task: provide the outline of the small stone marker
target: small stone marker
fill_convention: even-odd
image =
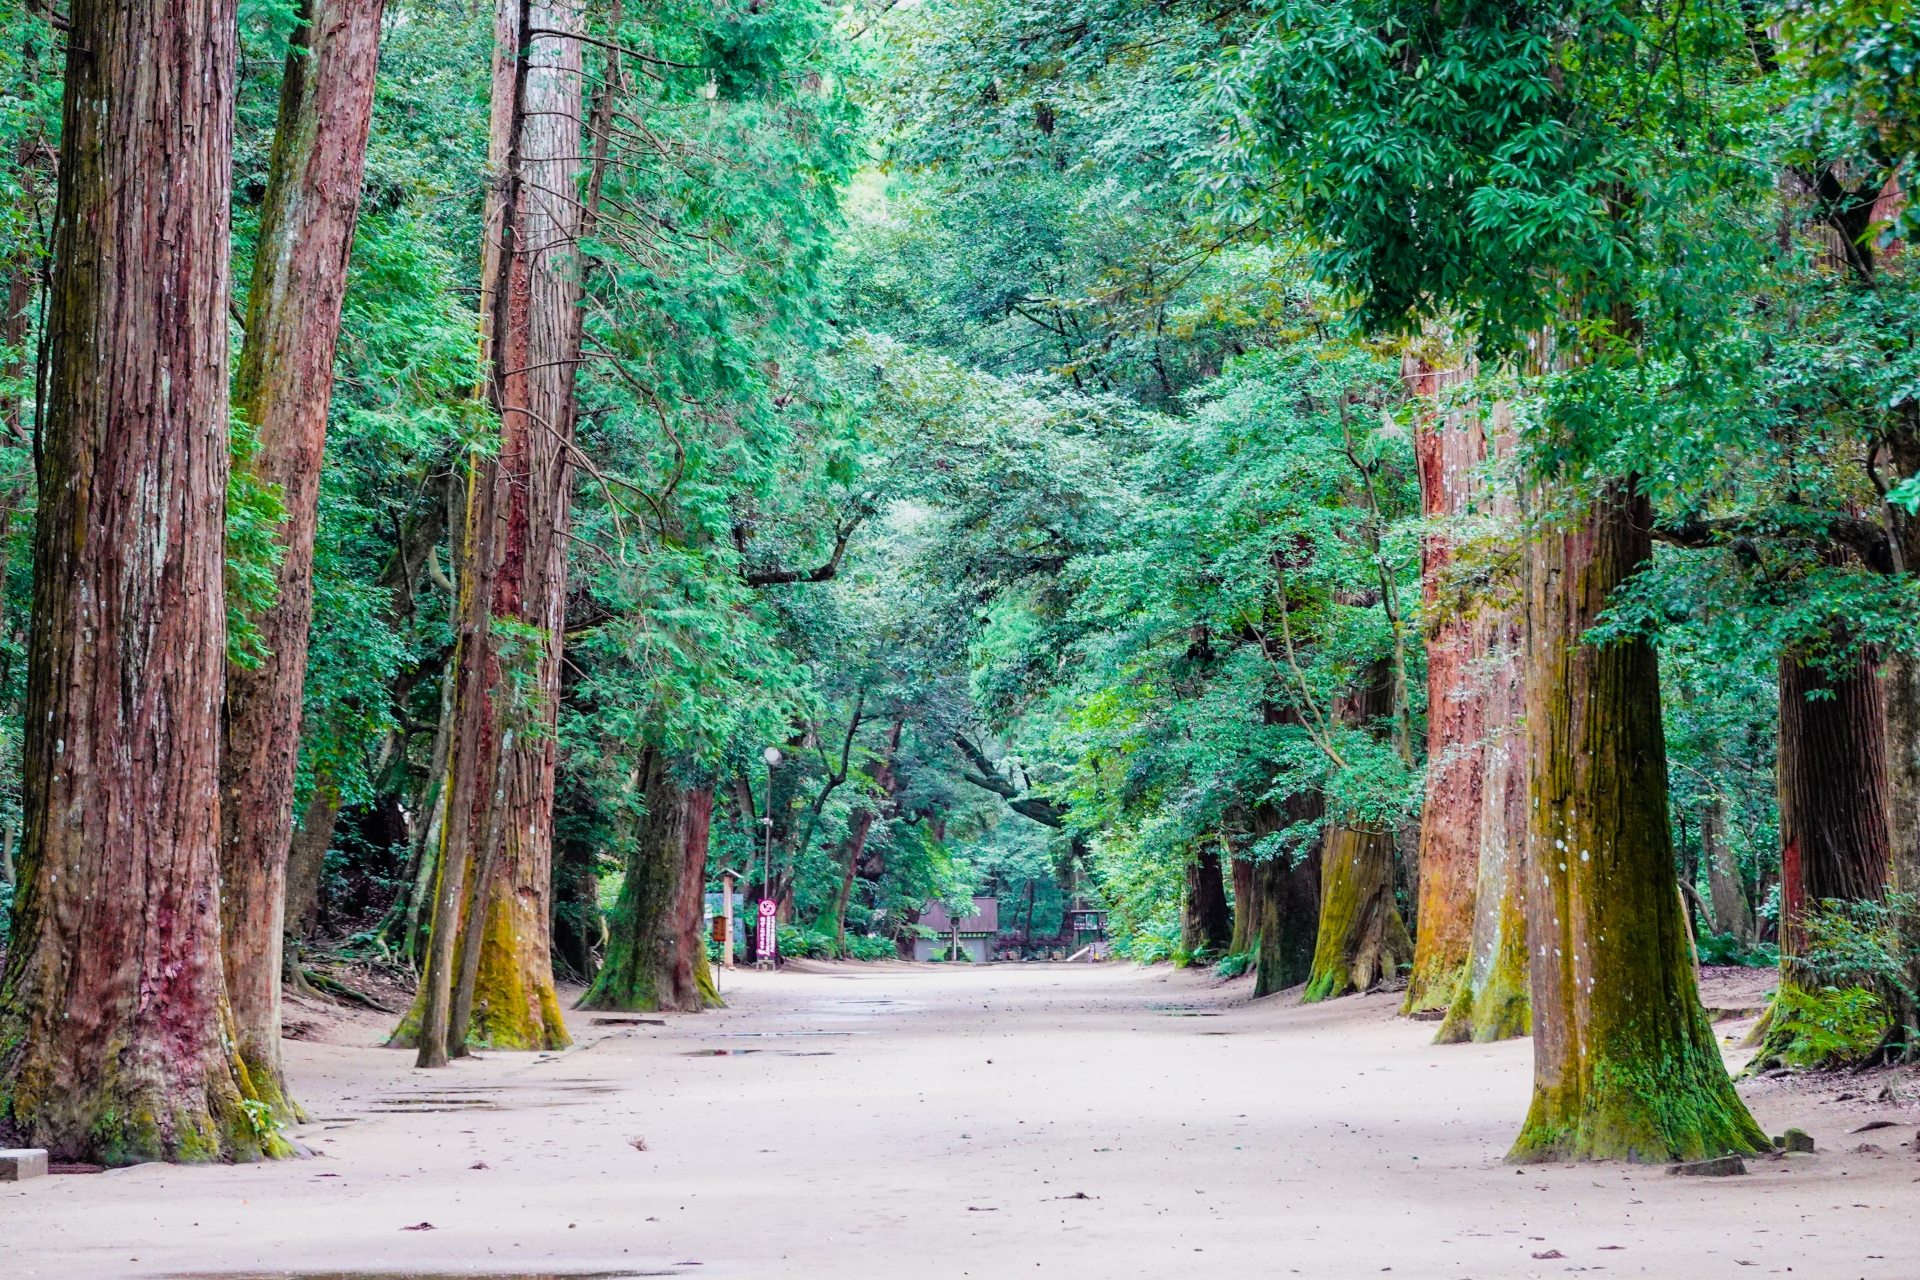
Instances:
[[[1713,1159],[1670,1165],[1667,1171],[1669,1175],[1686,1176],[1706,1176],[1713,1177],[1743,1175],[1748,1172],[1744,1161],[1739,1155],[1731,1154]]]
[[[1781,1149],[1787,1153],[1813,1153],[1815,1149],[1814,1139],[1806,1131],[1796,1128],[1788,1128],[1784,1134]]]
[[[47,1175],[49,1170],[48,1153],[43,1149],[0,1149],[0,1182],[14,1182]]]

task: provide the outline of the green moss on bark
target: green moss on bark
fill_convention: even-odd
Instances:
[[[1529,813],[1526,883],[1535,1058],[1534,1094],[1530,1112],[1509,1158],[1521,1162],[1598,1158],[1661,1162],[1767,1149],[1767,1140],[1734,1090],[1697,994],[1668,825],[1666,768],[1655,651],[1641,640],[1599,647],[1581,642],[1616,585],[1650,557],[1651,511],[1623,481],[1574,513],[1565,528],[1543,530],[1530,546],[1527,565]]]

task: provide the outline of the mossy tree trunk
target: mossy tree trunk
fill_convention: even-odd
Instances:
[[[1428,765],[1419,841],[1418,939],[1402,1013],[1447,1008],[1463,978],[1470,956],[1477,878],[1485,702],[1478,687],[1481,622],[1460,601],[1443,597],[1443,581],[1452,563],[1453,534],[1449,526],[1486,501],[1475,474],[1487,457],[1486,440],[1476,413],[1449,410],[1441,398],[1471,377],[1467,368],[1437,368],[1410,354],[1403,362],[1403,378],[1411,395],[1427,400],[1415,432],[1414,448],[1427,531],[1422,539],[1422,597],[1428,629]]]
[[[1395,838],[1392,829],[1375,829],[1330,818],[1321,850],[1321,879],[1315,949],[1303,1001],[1312,1002],[1370,990],[1393,977],[1413,959],[1413,945],[1395,902],[1394,885]],[[1388,668],[1383,664],[1368,672],[1359,687],[1342,700],[1337,713],[1350,725],[1375,726],[1394,709]]]
[[[1892,872],[1886,706],[1883,688],[1870,654],[1861,652],[1840,676],[1804,662],[1804,653],[1789,647],[1779,659],[1779,719],[1776,775],[1781,853],[1781,896],[1778,937],[1782,986],[1817,986],[1803,959],[1807,951],[1806,919],[1824,900],[1869,901],[1884,897]],[[1755,1030],[1763,1045],[1757,1061],[1772,1061],[1791,1032],[1768,1017]]]
[[[1219,855],[1212,841],[1208,840],[1188,858],[1185,873],[1185,890],[1182,915],[1182,949],[1189,955],[1224,951],[1232,939],[1233,920],[1226,896]]]
[[[24,836],[7,968],[0,980],[0,1117],[58,1158],[121,1165],[147,1160],[247,1159],[287,1150],[257,1119],[260,1100],[234,1042],[222,971],[218,882],[220,705],[226,645],[223,574],[228,448],[229,215],[238,22],[234,0],[78,0],[71,5],[47,330],[50,359],[40,450],[23,780]]]
[[[1528,1035],[1531,1030],[1525,863],[1528,793],[1523,725],[1524,699],[1520,669],[1521,630],[1517,620],[1506,616],[1487,650],[1482,723],[1497,726],[1478,746],[1480,815],[1477,824],[1474,912],[1468,961],[1435,1038],[1436,1043],[1483,1042]]]
[[[452,979],[468,946],[480,945],[471,1006],[471,1038],[497,1048],[555,1048],[569,1043],[553,985],[550,955],[550,902],[557,715],[571,510],[573,389],[581,345],[579,235],[583,95],[582,42],[563,34],[581,31],[585,12],[575,5],[498,0],[489,155],[496,182],[483,254],[481,325],[489,356],[488,395],[501,420],[499,451],[471,461],[466,544],[460,579],[460,632],[448,806],[427,978],[395,1041],[420,1040],[423,1066],[437,1061],[441,1028],[463,1020]],[[489,895],[483,914],[464,910],[476,868],[498,863],[479,890]],[[444,936],[469,916],[482,921],[480,939]],[[458,1056],[466,1043],[452,1042],[445,1052]]]
[[[249,464],[263,482],[278,486],[285,509],[277,601],[255,621],[266,656],[252,667],[228,666],[221,764],[221,869],[224,955],[238,1047],[262,1096],[282,1119],[293,1118],[280,1057],[281,950],[305,668],[312,609],[312,559],[334,358],[370,124],[383,0],[305,0],[290,45],[247,306],[245,334],[235,384],[235,409],[257,432],[258,449]]]
[[[1768,1142],[1733,1089],[1698,996],[1680,900],[1667,812],[1667,774],[1655,651],[1640,639],[1598,647],[1582,641],[1617,585],[1651,558],[1651,507],[1628,481],[1614,481],[1572,513],[1566,525],[1544,527],[1531,539],[1526,559],[1528,760],[1531,795],[1527,868],[1535,1076],[1531,1109],[1509,1158],[1521,1162],[1600,1158],[1661,1162],[1767,1149]]]
[[[1253,943],[1252,917],[1254,864],[1247,859],[1230,856],[1230,875],[1233,888],[1232,931],[1228,949],[1231,954],[1242,954],[1251,950]]]
[[[696,1012],[719,1004],[701,935],[706,865],[713,796],[711,789],[688,787],[676,776],[665,752],[649,751],[643,766],[646,813],[631,852],[621,890],[610,916],[607,956],[580,1008],[631,1011],[667,1009]]]

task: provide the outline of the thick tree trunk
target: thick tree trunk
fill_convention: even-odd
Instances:
[[[1747,897],[1734,853],[1725,836],[1724,806],[1718,797],[1712,797],[1703,805],[1700,817],[1700,828],[1703,858],[1707,864],[1715,934],[1734,936],[1743,946],[1751,946],[1755,940],[1754,917]]]
[[[224,658],[223,523],[228,467],[228,219],[238,20],[232,0],[80,0],[71,7],[52,284],[47,317],[51,358],[40,474],[23,792],[26,830],[9,963],[0,987],[0,1116],[57,1157],[107,1163],[256,1157],[282,1144],[247,1111],[258,1098],[232,1041],[220,956],[218,729]]]
[[[1567,526],[1540,531],[1528,547],[1526,597],[1529,631],[1526,716],[1531,796],[1527,869],[1535,1080],[1531,1110],[1509,1158],[1522,1162],[1594,1158],[1670,1161],[1768,1149],[1768,1141],[1732,1087],[1698,996],[1678,890],[1667,812],[1667,774],[1655,651],[1641,639],[1599,647],[1581,641],[1617,585],[1651,557],[1651,508],[1626,482],[1613,482]]]
[[[1231,941],[1233,921],[1226,897],[1219,855],[1212,841],[1208,839],[1188,860],[1185,873],[1186,885],[1182,916],[1182,950],[1190,956],[1224,951]]]
[[[1329,821],[1321,852],[1320,908],[1314,955],[1303,1001],[1312,1002],[1368,990],[1396,976],[1401,966],[1411,962],[1414,947],[1399,913],[1394,896],[1394,833]],[[1366,674],[1364,685],[1340,702],[1339,715],[1349,724],[1372,725],[1392,711],[1392,686],[1385,664]]]
[[[1814,979],[1801,962],[1807,948],[1805,920],[1825,900],[1878,901],[1884,896],[1892,876],[1887,719],[1884,691],[1870,654],[1861,653],[1840,679],[1803,661],[1800,652],[1788,648],[1779,660],[1779,730],[1776,774],[1781,852],[1781,900],[1778,938],[1782,985],[1810,986]],[[1768,1045],[1762,1055],[1770,1058],[1779,1041],[1763,1030]]]
[[[1920,656],[1897,652],[1888,658],[1884,693],[1887,705],[1889,772],[1889,804],[1894,885],[1903,892],[1920,894]],[[1915,537],[1906,552],[1909,569],[1920,566],[1920,537]],[[1920,520],[1909,520],[1905,522],[1920,532]]]
[[[1285,853],[1252,864],[1251,948],[1256,952],[1254,997],[1264,997],[1306,982],[1311,969],[1318,928],[1322,838],[1316,834],[1297,858]],[[1271,805],[1257,806],[1252,826],[1256,839],[1320,817],[1320,803],[1317,795],[1292,798],[1284,810]]]
[[[1253,944],[1253,885],[1255,864],[1243,858],[1231,857],[1230,870],[1233,888],[1233,917],[1232,932],[1228,953],[1238,955],[1251,951]]]
[[[1320,915],[1314,957],[1303,1002],[1315,1002],[1354,992],[1363,993],[1394,977],[1400,966],[1411,961],[1413,946],[1393,900],[1393,833],[1330,824],[1323,843]]]
[[[280,1054],[280,950],[312,595],[312,555],[335,350],[369,132],[383,0],[305,0],[284,71],[280,108],[248,302],[246,331],[234,389],[234,408],[257,432],[258,448],[250,464],[263,482],[278,486],[286,509],[276,603],[255,621],[268,655],[255,668],[228,665],[221,765],[221,872],[224,955],[238,1048],[259,1090],[280,1118],[292,1118],[296,1108],[286,1096]]]
[[[646,815],[631,854],[620,893],[610,917],[607,957],[580,1008],[601,1010],[675,1009],[693,1013],[718,1004],[700,930],[713,791],[686,788],[674,775],[665,753],[650,751],[645,765]]]
[[[1484,658],[1484,621],[1459,601],[1443,598],[1443,581],[1452,561],[1453,533],[1445,526],[1486,504],[1486,494],[1475,473],[1487,459],[1486,441],[1477,413],[1445,410],[1438,398],[1471,378],[1470,369],[1437,369],[1409,355],[1402,364],[1408,393],[1434,402],[1423,409],[1414,440],[1423,509],[1429,528],[1422,541],[1422,608],[1428,619],[1428,766],[1420,834],[1420,896],[1418,900],[1418,942],[1402,1013],[1448,1007],[1468,965],[1474,915],[1486,728],[1477,660]]]
[[[467,865],[487,857],[489,831],[499,831],[498,870],[482,887],[489,896],[478,940],[461,935],[458,946],[479,945],[471,1010],[473,1038],[496,1048],[555,1048],[569,1043],[553,985],[549,932],[555,756],[572,479],[573,388],[581,341],[579,262],[582,84],[581,41],[548,33],[581,31],[585,13],[577,6],[500,0],[496,16],[491,162],[500,175],[483,263],[482,325],[491,356],[489,395],[500,416],[500,449],[472,462],[468,565],[461,587],[462,626],[448,820],[435,922],[453,887],[474,891]],[[443,952],[436,939],[421,996],[395,1037],[410,1040],[423,1020],[423,1057],[432,1057],[442,982],[450,987],[444,1014],[450,1024],[463,1014],[460,990],[433,968]],[[450,907],[449,922],[473,914]]]
[[[1531,1034],[1526,902],[1526,844],[1528,795],[1520,655],[1523,639],[1518,621],[1503,616],[1504,631],[1493,638],[1488,649],[1481,724],[1500,726],[1478,746],[1480,814],[1476,826],[1476,881],[1469,961],[1435,1037],[1436,1043],[1485,1042]]]
[[[1796,977],[1794,959],[1805,953],[1804,919],[1823,900],[1879,900],[1888,888],[1891,866],[1885,702],[1881,685],[1869,655],[1861,654],[1846,675],[1836,681],[1789,649],[1780,659],[1778,760],[1776,770],[1781,848],[1781,951],[1783,981]]]

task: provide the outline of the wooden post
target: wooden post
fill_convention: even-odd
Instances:
[[[734,872],[726,871],[722,873],[723,891],[724,932],[723,941],[723,966],[729,970],[735,968],[735,941],[733,899]]]

